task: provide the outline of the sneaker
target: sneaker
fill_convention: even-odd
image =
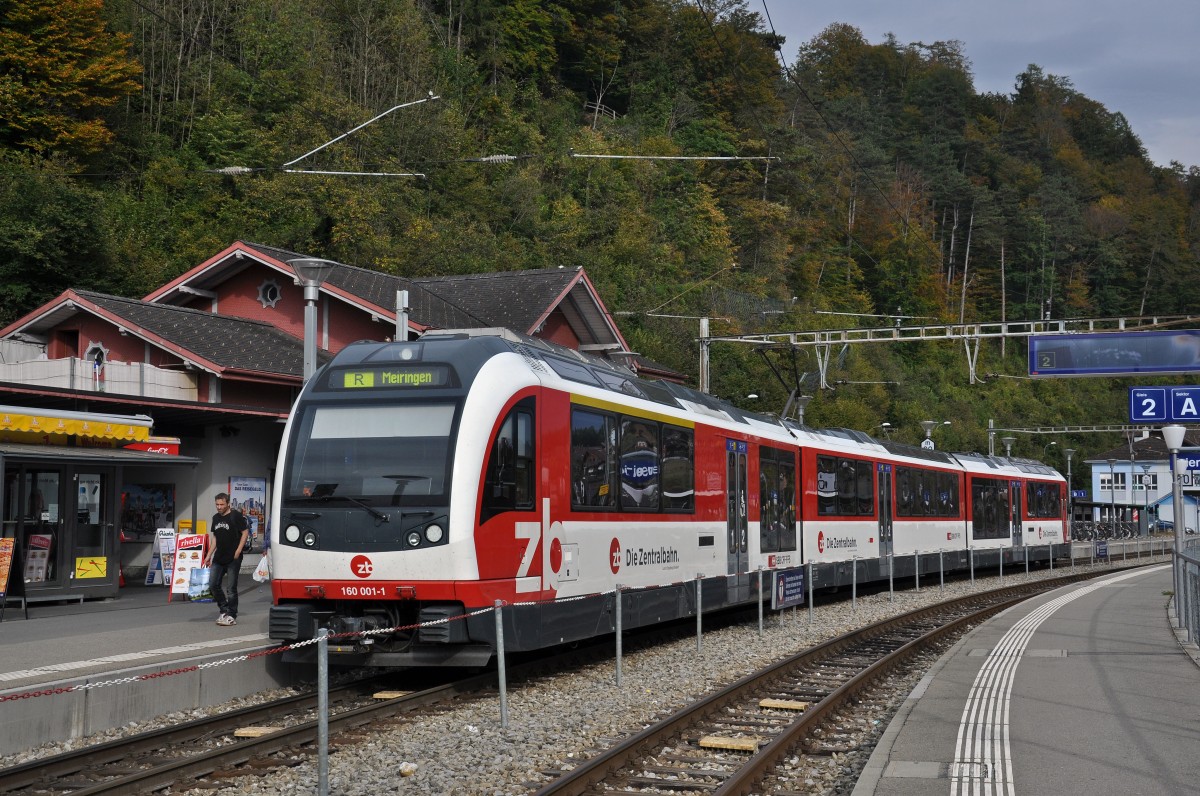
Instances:
[[[224,614],[217,621],[217,625],[228,626],[236,625],[236,618],[228,614]]]
[[[227,614],[221,613],[216,620],[216,625],[223,625],[227,617]]]

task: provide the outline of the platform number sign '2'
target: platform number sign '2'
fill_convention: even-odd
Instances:
[[[1184,387],[1129,387],[1130,422],[1135,423],[1192,422],[1200,421],[1200,386],[1188,386]]]

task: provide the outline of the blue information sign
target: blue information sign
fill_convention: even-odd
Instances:
[[[1135,387],[1129,389],[1130,418],[1132,422],[1166,422],[1168,415],[1167,392],[1166,388],[1145,388]]]
[[[1178,460],[1186,462],[1186,469],[1191,470],[1200,470],[1200,456],[1181,454]]]
[[[1165,422],[1190,423],[1200,422],[1200,386],[1185,386],[1181,387],[1129,387],[1129,399],[1130,421],[1134,423],[1161,423]]]
[[[805,602],[805,593],[804,570],[799,568],[783,570],[772,571],[772,595],[771,606],[773,610],[777,610],[802,604]]]

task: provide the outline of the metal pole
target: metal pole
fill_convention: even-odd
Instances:
[[[708,393],[710,388],[709,351],[710,343],[708,339],[709,335],[709,318],[703,316],[700,320],[700,337],[699,388],[702,393]]]
[[[496,648],[501,719],[502,728],[508,728],[508,712],[506,688],[506,676],[502,612],[503,600],[495,600],[495,624],[497,648]]]
[[[397,298],[396,329],[394,340],[398,342],[405,342],[408,338],[409,291],[405,290],[397,290]]]
[[[329,796],[329,775],[328,690],[328,638],[329,632],[328,628],[322,627],[317,632],[318,664],[318,796]]]
[[[973,588],[975,583],[974,558],[974,549],[973,547],[969,549],[969,559],[970,581]]]
[[[622,646],[623,642],[622,613],[621,585],[616,583],[615,590],[615,626],[616,640],[616,683],[619,688],[622,684]]]
[[[1000,547],[999,552],[999,581],[1002,586],[1003,584],[1003,579],[1004,549]]]
[[[1183,591],[1184,582],[1181,573],[1182,560],[1180,556],[1183,550],[1184,517],[1182,487],[1177,471],[1177,464],[1178,448],[1173,448],[1171,452],[1170,466],[1171,466],[1174,531],[1173,567],[1176,619],[1178,628],[1184,628]]]
[[[319,297],[319,285],[312,281],[305,281],[303,287],[303,294],[305,303],[304,316],[303,365],[303,375],[305,383],[314,375],[316,368],[317,354],[316,356],[317,346],[316,342],[317,310],[316,304]]]
[[[701,652],[702,646],[702,591],[701,586],[703,575],[699,572],[696,577],[696,649],[697,653]]]
[[[852,562],[852,611],[856,611],[857,605],[857,557],[852,557],[851,564]]]
[[[764,595],[763,590],[763,568],[761,564],[758,569],[758,634],[761,638],[764,634],[764,629],[763,625],[764,617],[763,599]]]
[[[944,593],[944,553],[943,549],[939,549],[939,576],[940,580],[939,587],[939,592]]]
[[[1049,569],[1050,573],[1053,573],[1054,565],[1054,560],[1053,543],[1048,544],[1048,551]]]
[[[813,597],[814,593],[813,576],[813,563],[810,559],[808,563],[808,620],[810,628],[813,623]]]
[[[1025,561],[1025,572],[1028,576],[1029,572],[1029,550],[1028,546],[1023,546],[1023,554]]]
[[[920,566],[919,568],[920,558],[919,551],[914,551],[914,557],[915,567],[914,571],[915,581],[915,591],[920,592],[920,584],[919,580],[920,576]]]
[[[888,575],[889,589],[889,602],[894,602],[894,587],[893,583],[894,573],[894,557],[892,552],[888,552],[888,569],[889,577]]]

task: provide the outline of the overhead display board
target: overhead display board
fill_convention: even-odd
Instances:
[[[1048,377],[1191,373],[1200,371],[1200,330],[1121,332],[1045,335],[1036,335],[1029,338],[1029,375],[1036,377]]]

